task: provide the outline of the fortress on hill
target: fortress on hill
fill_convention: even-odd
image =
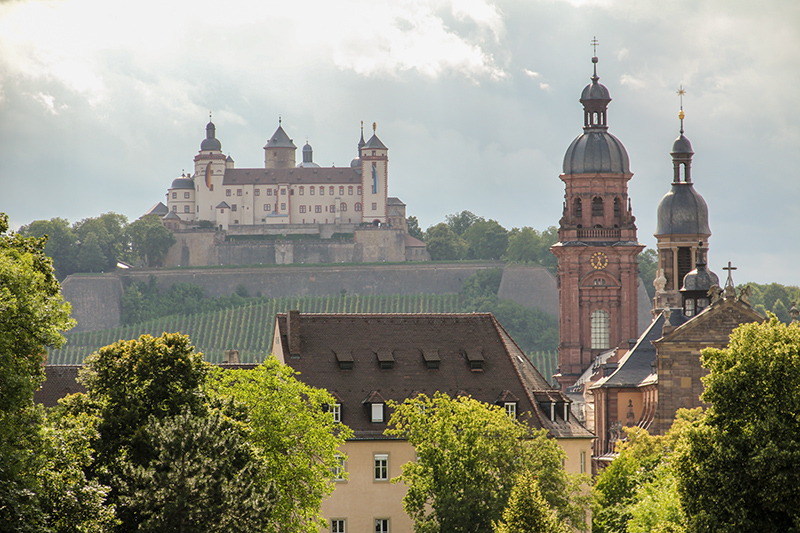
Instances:
[[[362,125],[357,155],[347,167],[322,167],[313,161],[313,149],[307,142],[302,149],[302,162],[296,163],[296,145],[280,124],[264,147],[264,168],[237,168],[231,156],[225,156],[213,122],[206,124],[206,135],[194,160],[194,174],[183,175],[173,180],[167,192],[167,205],[159,202],[147,213],[161,215],[163,224],[175,233],[176,241],[166,259],[165,266],[203,266],[212,265],[419,261],[430,259],[423,242],[409,235],[404,202],[388,195],[388,149],[375,133],[365,142]]]

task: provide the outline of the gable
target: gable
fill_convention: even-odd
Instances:
[[[653,342],[658,346],[670,343],[683,343],[726,346],[729,341],[730,333],[737,327],[743,324],[753,322],[761,322],[766,320],[748,305],[732,298],[728,298],[711,305],[695,317],[665,335],[660,340]]]

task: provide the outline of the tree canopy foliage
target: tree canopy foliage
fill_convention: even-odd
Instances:
[[[417,461],[404,464],[399,478],[408,488],[404,501],[404,508],[414,522],[415,532],[469,532],[490,531],[494,523],[500,521],[519,476],[525,471],[536,475],[544,498],[560,519],[576,527],[581,526],[583,515],[578,496],[580,479],[573,479],[565,473],[561,465],[564,452],[553,439],[549,439],[544,430],[534,430],[521,422],[508,416],[502,408],[488,405],[467,397],[450,398],[445,394],[437,393],[431,398],[421,394],[400,404],[392,403],[394,410],[385,434],[406,439],[416,449]]]
[[[134,262],[137,258],[149,266],[159,266],[169,248],[175,242],[173,234],[162,225],[157,215],[148,215],[129,224],[125,216],[110,212],[97,217],[83,219],[70,225],[65,218],[53,218],[49,220],[37,220],[20,228],[19,232],[22,236],[39,238],[48,236],[44,251],[46,255],[52,259],[57,279],[63,280],[67,275],[78,272],[100,272],[114,270],[119,261]]]
[[[749,286],[751,290],[751,304],[755,310],[766,316],[767,311],[774,313],[780,321],[787,324],[791,321],[790,310],[795,303],[800,309],[800,287],[796,286],[785,286],[777,283],[765,284],[750,283]]]
[[[494,533],[565,533],[569,530],[561,524],[541,493],[536,475],[526,470],[520,474],[512,490],[508,504],[503,513],[502,521],[494,524]]]
[[[705,419],[691,427],[678,451],[675,467],[681,502],[686,512],[688,532],[800,531],[800,387],[800,324],[784,325],[773,315],[767,322],[743,324],[732,332],[729,345],[724,349],[706,348],[702,353],[702,363],[711,372],[704,378],[705,390],[700,398],[711,404]]]

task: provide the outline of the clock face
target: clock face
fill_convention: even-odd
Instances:
[[[609,262],[608,258],[606,254],[602,252],[595,252],[591,257],[591,264],[594,269],[601,270],[606,268]]]

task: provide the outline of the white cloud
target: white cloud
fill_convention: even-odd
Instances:
[[[537,72],[529,70],[530,69],[523,68],[522,70],[524,74],[525,74],[531,78],[535,79],[541,76],[538,72]]]

